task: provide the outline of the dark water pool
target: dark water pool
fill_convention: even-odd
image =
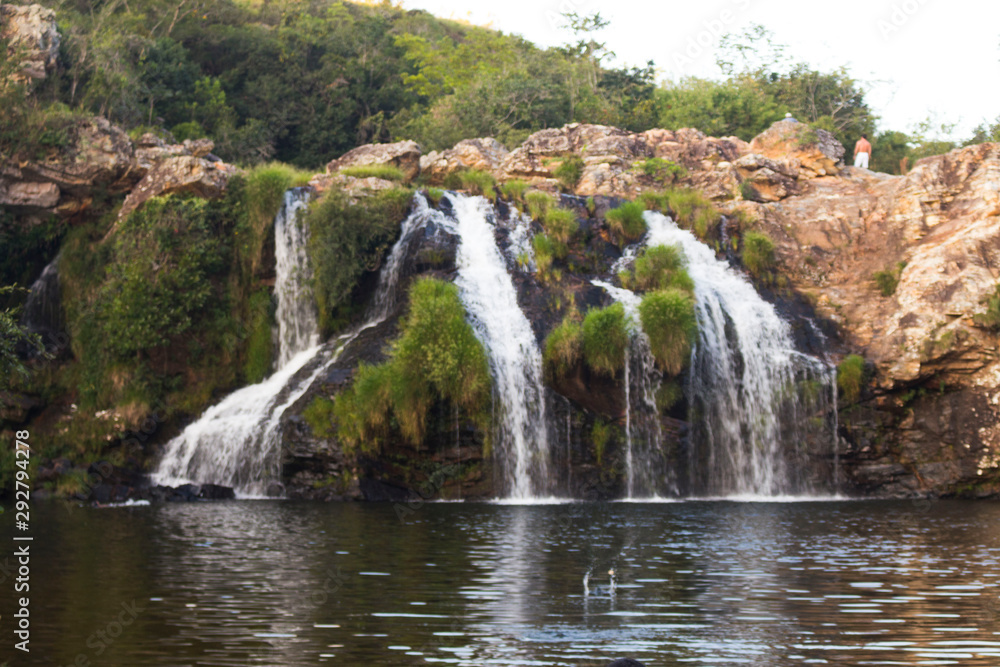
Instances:
[[[30,655],[13,651],[13,580],[3,580],[0,658],[14,665],[409,665],[429,663],[464,665],[603,665],[611,658],[630,654],[651,665],[1000,665],[1000,503],[878,502],[603,504],[516,506],[481,504],[428,504],[411,511],[387,505],[244,501],[94,509],[59,503],[40,504],[32,510]],[[13,554],[11,508],[1,516],[3,557]],[[616,586],[610,591],[608,569],[616,570]],[[589,570],[589,596],[582,581]]]

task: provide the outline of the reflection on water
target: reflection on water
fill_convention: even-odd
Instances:
[[[259,501],[89,509],[54,503],[37,506],[32,512],[31,655],[14,655],[10,640],[0,645],[0,662],[14,656],[17,664],[70,665],[82,655],[94,665],[313,665],[318,664],[603,665],[611,658],[630,654],[652,665],[945,664],[994,666],[1000,663],[1000,530],[1000,504],[943,502],[931,504],[847,502],[784,504],[714,502],[545,505],[429,504],[409,513],[389,505],[329,504]],[[11,594],[0,596],[4,634],[10,637]],[[0,522],[8,536],[14,516],[5,511]],[[614,594],[609,593],[609,568],[617,573]],[[584,595],[583,576],[590,571],[590,595]]]

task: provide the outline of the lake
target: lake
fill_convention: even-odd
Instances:
[[[1000,504],[993,502],[903,501],[597,503],[520,506],[482,503],[380,504],[319,504],[284,501],[233,501],[98,509],[59,502],[37,503],[31,513],[31,654],[15,652],[12,645],[13,581],[4,577],[1,657],[17,665],[408,665],[434,663],[461,665],[601,665],[627,654],[652,665],[1000,665]],[[0,518],[4,536],[13,534],[13,511],[9,506]],[[14,551],[8,536],[0,561]]]

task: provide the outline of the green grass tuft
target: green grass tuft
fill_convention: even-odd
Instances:
[[[682,371],[689,359],[693,337],[698,326],[692,296],[680,290],[672,288],[647,294],[638,307],[643,330],[649,338],[651,349],[658,366],[668,374],[677,375]]]
[[[624,308],[619,302],[606,308],[589,310],[584,319],[582,327],[583,336],[582,347],[585,360],[589,367],[599,374],[612,375],[623,368],[626,358],[629,334]]]
[[[630,276],[629,285],[624,285],[630,289],[636,289],[647,291],[660,289],[675,288],[693,294],[694,286],[693,281],[688,274],[685,267],[686,261],[682,249],[675,245],[659,245],[646,248],[644,252],[635,260],[634,269],[634,276]]]
[[[543,357],[546,369],[551,378],[564,376],[578,364],[581,358],[583,334],[578,314],[574,312],[564,318],[563,322],[549,333],[546,339]]]
[[[345,167],[339,170],[342,175],[355,178],[376,178],[390,181],[399,182],[404,181],[406,177],[403,171],[399,167],[389,164],[372,164],[368,165],[357,165]]]
[[[640,202],[627,202],[616,208],[607,212],[606,219],[609,227],[619,240],[620,245],[637,240],[647,232],[647,226],[643,217],[645,206]]]
[[[844,399],[849,403],[856,403],[860,397],[865,375],[865,362],[862,356],[852,354],[844,358],[837,367],[837,384]]]
[[[896,291],[902,271],[905,267],[906,263],[901,261],[897,263],[895,267],[875,272],[872,277],[882,295],[886,297],[892,296]]]
[[[578,231],[579,227],[575,214],[570,210],[559,208],[548,208],[542,216],[542,225],[548,235],[554,240],[559,243],[565,244],[569,242],[572,236]]]
[[[556,169],[553,172],[553,174],[566,191],[571,191],[575,188],[581,177],[584,169],[584,162],[582,158],[576,155],[572,155],[563,159]]]
[[[557,200],[550,194],[542,191],[534,190],[524,194],[524,201],[528,208],[529,215],[535,220],[541,220],[546,212],[550,209],[557,207]]]
[[[458,173],[458,177],[463,189],[474,195],[480,195],[492,200],[496,199],[495,180],[491,174],[480,170],[466,170]]]
[[[775,266],[774,243],[766,234],[759,232],[747,232],[743,238],[742,262],[752,276],[759,278],[765,278],[770,270]]]
[[[530,185],[526,181],[518,179],[513,179],[502,184],[499,189],[504,198],[510,201],[517,202],[522,202],[525,193]]]

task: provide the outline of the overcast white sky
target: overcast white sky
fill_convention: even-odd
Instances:
[[[825,71],[845,64],[854,78],[864,82],[871,107],[881,118],[880,129],[912,130],[913,125],[931,115],[941,122],[957,123],[955,138],[965,138],[978,123],[1000,117],[1000,2],[972,0],[839,0],[835,2],[776,0],[670,0],[655,3],[645,0],[508,0],[489,2],[462,0],[403,0],[403,7],[425,9],[440,17],[463,19],[510,33],[516,33],[544,47],[570,42],[570,32],[561,29],[560,13],[570,9],[586,14],[597,11],[612,24],[598,35],[617,55],[616,65],[641,65],[651,58],[660,70],[659,78],[675,78],[677,74],[719,78],[714,56],[720,33],[738,30],[752,23],[763,25],[773,32],[777,42],[789,45],[789,55]]]

